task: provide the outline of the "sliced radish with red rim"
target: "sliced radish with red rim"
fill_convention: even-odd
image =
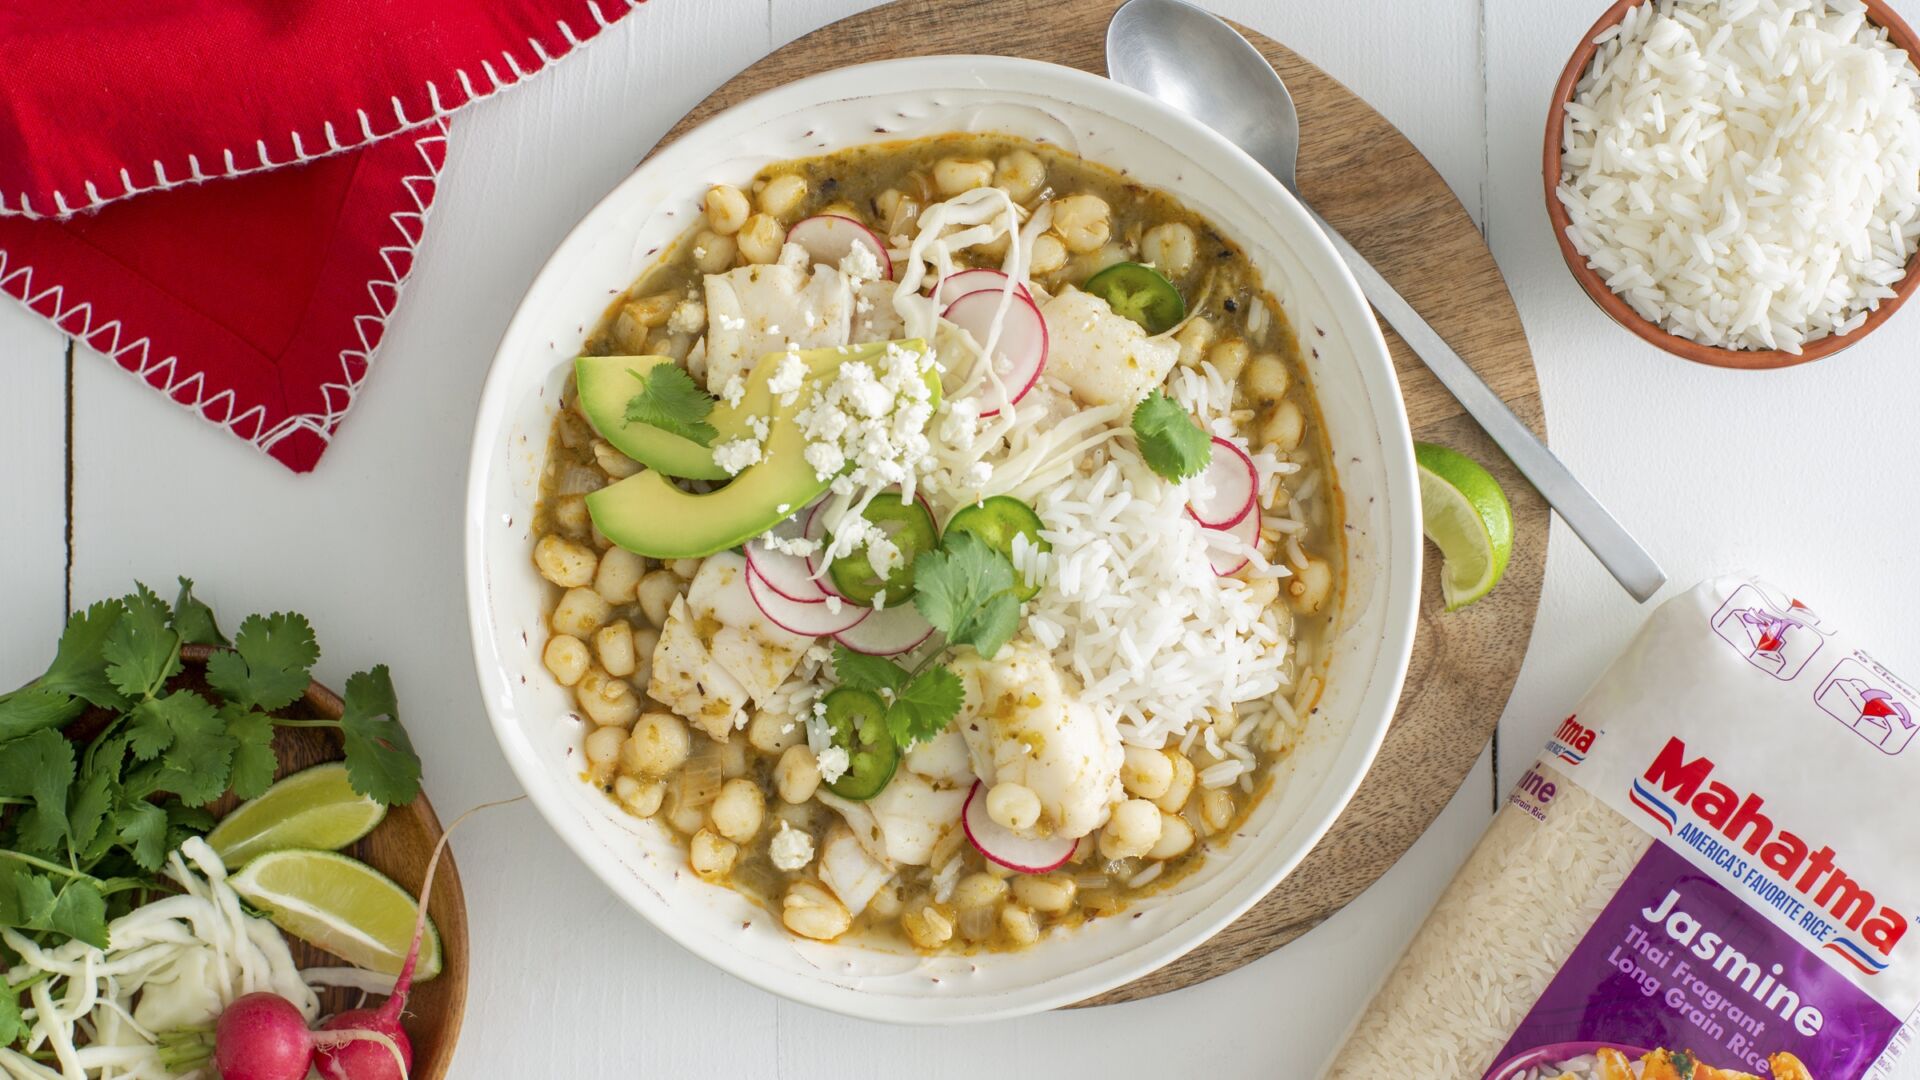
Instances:
[[[969,792],[962,814],[963,825],[968,838],[984,857],[1006,868],[1028,874],[1043,874],[1058,868],[1070,859],[1077,845],[1077,840],[1055,836],[1037,839],[1022,836],[992,820],[986,810],[985,786],[977,780]]]
[[[762,536],[745,544],[745,553],[750,567],[760,580],[783,598],[799,603],[813,604],[824,602],[829,594],[813,576],[807,558],[778,550],[767,543],[768,537],[789,540],[802,539],[804,532],[803,519],[811,515],[804,511],[781,522]]]
[[[1208,493],[1186,504],[1189,514],[1202,525],[1211,529],[1229,529],[1237,525],[1254,510],[1257,501],[1258,473],[1249,455],[1231,440],[1214,435],[1211,460],[1200,478]]]
[[[957,272],[941,279],[930,294],[930,298],[937,304],[949,304],[968,294],[978,291],[998,292],[1005,288],[1009,276],[1001,271],[988,268],[977,268]],[[1032,295],[1024,284],[1014,283],[1015,294],[1031,301]]]
[[[851,650],[869,655],[890,656],[908,652],[926,641],[935,630],[908,598],[898,598],[887,608],[874,611],[854,627],[836,634],[834,639]]]
[[[1208,542],[1209,560],[1217,576],[1230,576],[1248,564],[1251,558],[1242,549],[1258,547],[1260,532],[1260,513],[1250,511],[1231,527],[1224,529],[1203,529]]]
[[[860,222],[840,215],[817,215],[798,222],[787,233],[786,242],[797,244],[806,250],[814,263],[838,268],[856,246],[865,247],[873,256],[883,279],[892,280],[893,275],[890,258],[885,244],[879,236]]]
[[[1044,367],[1050,343],[1045,321],[1030,297],[1016,293],[1010,296],[997,288],[968,293],[948,306],[941,317],[967,331],[977,345],[985,348],[990,330],[1005,300],[1005,313],[995,345],[994,369],[999,375],[1002,388],[998,391],[989,381],[979,383],[980,417],[993,417],[1009,401],[1016,403],[1033,387]]]
[[[791,633],[815,637],[836,634],[853,628],[872,613],[872,609],[844,601],[811,603],[796,602],[778,593],[749,566],[746,575],[748,591],[754,603],[769,620]]]

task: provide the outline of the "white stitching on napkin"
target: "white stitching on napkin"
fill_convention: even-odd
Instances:
[[[554,23],[569,45],[558,53],[550,53],[532,38],[528,40],[537,59],[530,72],[509,52],[502,52],[517,78],[503,81],[491,68],[487,59],[479,62],[491,81],[491,88],[478,90],[463,69],[454,69],[465,94],[465,99],[443,107],[436,85],[430,80],[425,83],[431,105],[428,114],[408,121],[395,101],[398,124],[386,130],[375,129],[364,110],[357,110],[363,137],[343,143],[336,135],[332,118],[321,121],[330,148],[320,155],[303,150],[298,131],[286,133],[293,155],[283,162],[270,162],[264,139],[257,144],[262,165],[238,167],[231,149],[223,150],[224,172],[202,174],[196,155],[188,155],[190,179],[170,179],[162,161],[152,161],[153,181],[145,184],[136,183],[125,167],[117,170],[122,192],[102,197],[89,181],[85,181],[90,198],[74,206],[60,190],[52,192],[53,213],[36,207],[27,193],[11,194],[0,190],[0,217],[17,216],[32,220],[50,216],[63,218],[141,193],[172,188],[207,179],[237,177],[296,162],[305,163],[325,154],[348,150],[445,118],[459,108],[541,73],[556,59],[599,38],[581,39],[564,17]],[[584,0],[583,6],[601,29],[611,25],[596,0]],[[615,0],[630,9],[641,7],[648,0]]]
[[[148,337],[122,344],[122,324],[116,319],[96,324],[93,303],[87,300],[65,308],[66,286],[56,284],[35,293],[32,266],[10,264],[8,252],[0,247],[0,289],[18,282],[20,301],[30,307],[45,300],[52,304],[51,321],[62,330],[113,360],[121,369],[162,391],[172,400],[266,452],[297,431],[310,431],[330,444],[333,428],[350,408],[367,373],[413,263],[403,273],[395,261],[400,254],[417,260],[417,246],[424,235],[432,203],[422,192],[438,183],[440,170],[430,151],[447,140],[448,122],[440,118],[437,133],[417,141],[424,171],[401,178],[415,209],[395,211],[389,218],[400,239],[378,251],[389,272],[388,278],[367,283],[374,311],[354,316],[353,323],[360,347],[340,353],[341,380],[321,384],[322,411],[290,416],[264,431],[264,408],[258,405],[237,414],[231,389],[207,397],[202,373],[174,380],[177,356],[152,361]],[[356,358],[364,362],[357,376],[349,362]]]

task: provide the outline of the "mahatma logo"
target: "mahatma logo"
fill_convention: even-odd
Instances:
[[[1894,756],[1906,749],[1920,729],[1913,703],[1896,688],[1899,684],[1886,673],[1877,671],[1852,656],[1841,660],[1815,691],[1815,702],[1819,707],[1883,753]]]
[[[1776,823],[1764,811],[1767,803],[1760,795],[1740,792],[1713,777],[1715,763],[1704,755],[1689,759],[1684,741],[1671,736],[1640,777],[1632,781],[1628,797],[1633,805],[1658,821],[1667,832],[1675,831],[1681,811],[1688,812],[1703,825],[1715,830],[1731,846],[1739,847],[1831,920],[1836,933],[1822,945],[1867,975],[1879,974],[1906,931],[1909,920],[1841,868],[1841,856],[1830,846],[1815,844]]]
[[[1736,649],[1749,664],[1782,681],[1790,681],[1798,676],[1823,645],[1823,632],[1818,626],[1819,616],[1799,601],[1791,598],[1776,600],[1750,584],[1742,584],[1713,616],[1712,627],[1716,634]]]
[[[1550,741],[1549,750],[1559,759],[1571,765],[1581,765],[1599,733],[1578,723],[1576,715],[1570,715],[1561,724]]]

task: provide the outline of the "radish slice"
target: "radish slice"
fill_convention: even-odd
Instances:
[[[886,280],[893,280],[891,262],[885,244],[874,232],[858,221],[840,215],[819,215],[797,222],[787,233],[786,242],[797,244],[806,249],[814,263],[838,268],[855,246],[865,247],[873,256],[880,271]]]
[[[777,550],[766,543],[764,536],[750,541],[745,546],[746,558],[752,570],[764,584],[784,598],[798,603],[813,604],[825,602],[828,594],[813,577],[808,559]],[[785,539],[796,539],[802,537],[803,529],[799,514],[776,525],[765,535]]]
[[[1214,452],[1203,476],[1205,484],[1211,488],[1211,494],[1187,504],[1188,513],[1202,525],[1211,529],[1230,529],[1239,524],[1255,508],[1258,483],[1258,474],[1250,457],[1238,445],[1223,437],[1213,436]]]
[[[963,825],[968,838],[984,857],[1006,868],[1029,874],[1047,873],[1066,863],[1076,848],[1077,840],[1058,837],[1035,839],[1022,836],[992,820],[987,813],[984,784],[976,780],[969,792],[962,814]]]
[[[890,656],[910,651],[932,636],[934,628],[911,602],[903,600],[884,609],[874,611],[856,626],[835,635],[837,641],[851,650],[869,655]]]
[[[823,636],[843,632],[857,625],[873,612],[871,608],[846,602],[799,603],[783,596],[769,585],[749,566],[746,575],[748,590],[755,604],[768,619],[789,632],[809,636]]]
[[[1034,385],[1044,367],[1049,347],[1049,337],[1044,319],[1030,297],[1016,293],[1007,299],[1006,314],[995,349],[995,366],[1011,401],[1017,403]],[[1005,293],[999,289],[988,289],[965,294],[946,308],[942,317],[970,334],[977,345],[984,345]],[[991,383],[983,383],[979,391],[982,418],[994,416],[1007,402]]]
[[[1003,290],[1008,276],[1001,271],[988,268],[977,268],[958,272],[941,279],[932,292],[930,298],[937,304],[950,304],[964,296],[977,291],[997,292]],[[1015,294],[1032,301],[1031,294],[1024,284],[1016,283],[1014,289]]]
[[[1260,514],[1250,511],[1231,527],[1223,529],[1206,529],[1204,532],[1208,540],[1209,560],[1217,576],[1231,576],[1249,563],[1250,559],[1238,546],[1242,544],[1249,548],[1258,546],[1260,530]]]

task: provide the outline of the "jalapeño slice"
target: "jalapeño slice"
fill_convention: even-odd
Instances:
[[[1083,291],[1105,300],[1116,313],[1141,325],[1151,334],[1161,334],[1173,328],[1185,317],[1186,307],[1180,292],[1167,278],[1151,267],[1140,263],[1122,262],[1100,271],[1087,280],[1082,287]]]
[[[998,495],[961,509],[948,520],[946,531],[971,533],[1012,562],[1013,539],[1017,535],[1025,535],[1033,547],[1041,551],[1050,551],[1051,545],[1039,535],[1043,524],[1034,510],[1012,496]],[[1030,599],[1038,592],[1038,584],[1028,584],[1016,567],[1015,595],[1022,601]]]
[[[847,749],[850,765],[845,773],[827,786],[835,795],[854,801],[864,801],[877,795],[891,781],[898,763],[898,749],[886,726],[884,702],[873,692],[840,686],[823,697],[833,745]]]
[[[836,590],[853,603],[869,605],[884,588],[890,607],[910,597],[914,578],[913,563],[917,554],[937,548],[939,535],[931,513],[920,503],[889,492],[876,497],[864,511],[864,517],[883,530],[900,550],[902,560],[884,580],[874,573],[865,544],[829,564],[829,575]]]

